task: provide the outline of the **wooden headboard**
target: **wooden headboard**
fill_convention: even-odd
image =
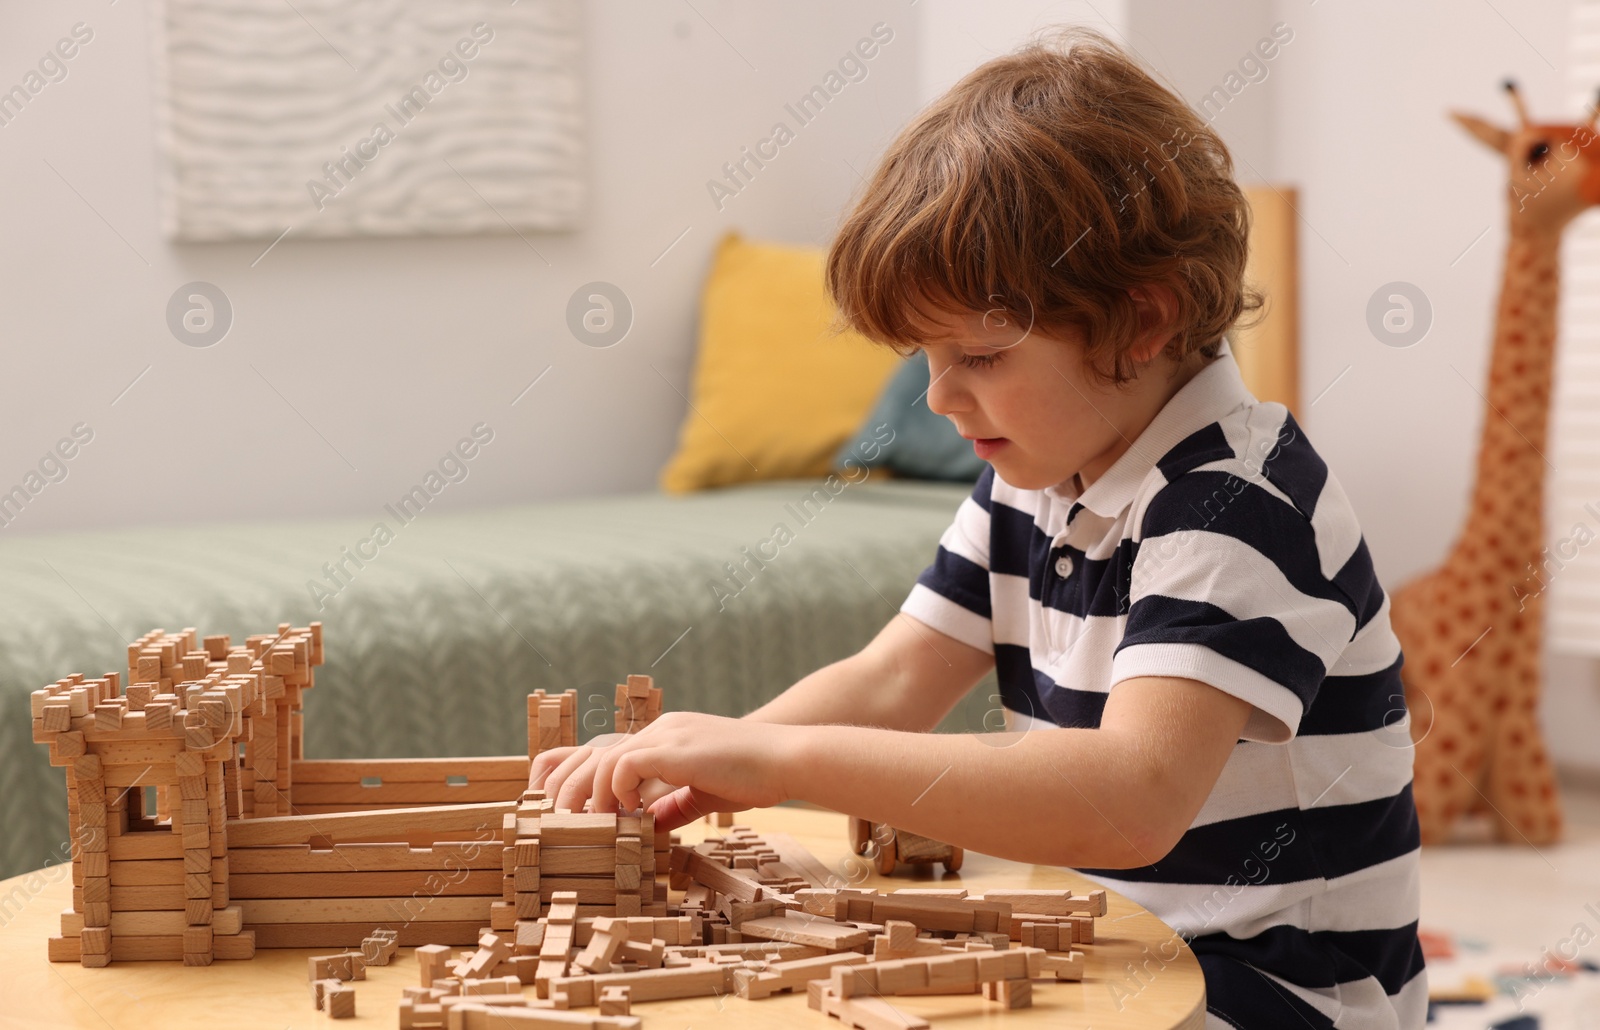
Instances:
[[[1297,193],[1292,187],[1257,185],[1243,188],[1253,214],[1246,276],[1248,283],[1263,294],[1267,303],[1255,326],[1230,333],[1232,349],[1246,385],[1259,400],[1284,403],[1296,417],[1300,417],[1297,228]]]

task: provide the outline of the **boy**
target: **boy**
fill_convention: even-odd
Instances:
[[[923,112],[891,146],[830,249],[826,279],[844,320],[873,340],[929,355],[929,408],[947,416],[989,464],[895,619],[863,651],[808,676],[743,720],[670,712],[643,732],[604,748],[579,747],[540,755],[531,777],[565,808],[652,808],[659,825],[796,798],[1010,860],[1078,867],[1158,914],[1193,946],[1206,976],[1210,1027],[1417,1027],[1425,1021],[1426,985],[1418,937],[1418,838],[1397,640],[1355,516],[1343,492],[1283,405],[1257,402],[1245,389],[1223,333],[1259,303],[1242,285],[1249,216],[1223,143],[1179,100],[1101,37],[1073,32],[984,64]],[[928,734],[991,667],[997,670],[1010,733]]]

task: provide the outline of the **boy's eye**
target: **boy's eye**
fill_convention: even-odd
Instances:
[[[961,359],[963,365],[974,368],[985,368],[993,366],[1000,358],[1002,351],[988,354],[964,354]]]

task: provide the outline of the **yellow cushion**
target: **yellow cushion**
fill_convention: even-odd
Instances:
[[[837,450],[862,424],[900,359],[894,352],[851,332],[832,337],[828,331],[834,312],[823,286],[824,252],[818,248],[748,242],[732,231],[720,241],[703,294],[698,350],[690,400],[676,451],[661,473],[661,488],[674,494],[756,480],[825,477]]]

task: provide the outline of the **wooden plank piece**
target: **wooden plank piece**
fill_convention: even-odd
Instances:
[[[868,931],[829,919],[803,915],[787,915],[743,920],[739,925],[739,932],[745,936],[825,948],[831,951],[847,951],[866,945],[873,935]]]
[[[306,843],[319,838],[336,841],[353,837],[387,836],[391,838],[430,837],[435,840],[451,840],[450,834],[469,833],[492,837],[504,814],[517,811],[515,802],[502,802],[476,805],[439,806],[315,816],[285,816],[232,821],[227,825],[230,844],[237,847],[257,847],[265,845]]]
[[[416,870],[421,871],[502,869],[502,848],[492,840],[481,842],[439,843],[430,848],[413,848],[403,843],[358,843],[334,845],[331,849],[314,850],[305,845],[277,845],[265,847],[239,847],[230,831],[230,870],[234,873],[262,874],[271,873],[365,872]]]
[[[257,928],[280,923],[327,923],[368,921],[372,925],[390,925],[408,922],[445,922],[477,919],[479,926],[488,924],[490,902],[501,900],[497,893],[491,896],[473,897],[395,898],[391,897],[287,899],[246,899],[239,902],[246,925]]]
[[[359,948],[362,940],[377,927],[372,921],[347,923],[284,923],[252,926],[258,948]],[[483,920],[447,922],[418,922],[392,926],[397,931],[400,947],[412,947],[431,944],[465,947],[475,944],[484,924]]]
[[[410,899],[415,893],[424,897],[497,896],[501,893],[502,875],[498,870],[355,871],[311,873],[243,873],[230,869],[229,894],[234,899],[328,898],[393,896]]]
[[[529,772],[529,760],[522,757],[459,757],[453,758],[323,760],[296,760],[291,763],[291,779],[296,785],[312,783],[327,784],[359,783],[363,778],[378,777],[385,782],[443,782],[447,776],[466,776],[469,780],[519,781],[526,785]]]

